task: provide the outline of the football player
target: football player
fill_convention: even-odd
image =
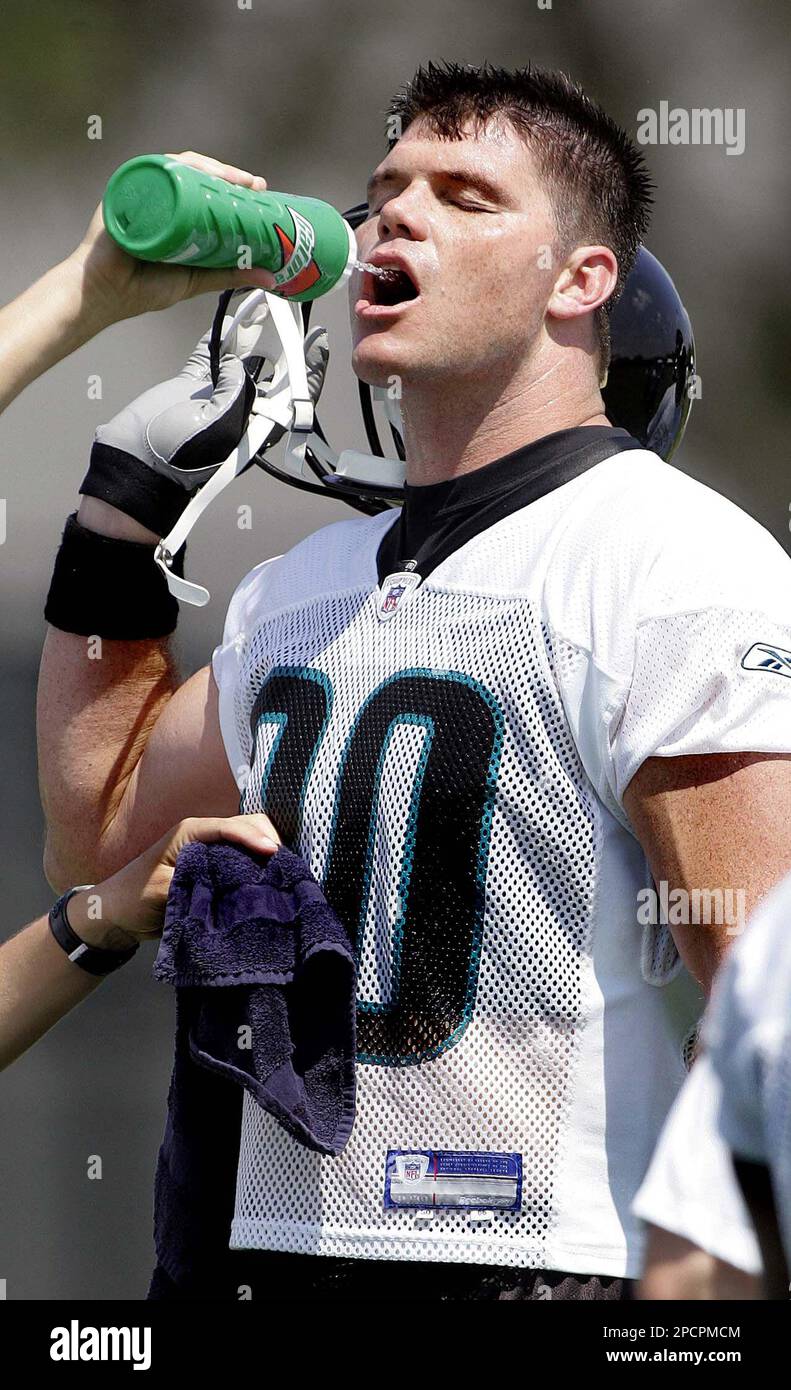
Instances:
[[[230,1132],[229,1257],[192,1272],[162,1249],[152,1297],[235,1297],[239,1283],[282,1295],[453,1298],[624,1298],[641,1266],[642,1231],[630,1208],[664,1119],[681,1084],[699,1006],[728,942],[729,923],[637,911],[648,886],[742,891],[748,909],[791,864],[791,633],[786,604],[791,564],[780,546],[745,513],[676,469],[608,417],[602,395],[610,348],[608,312],[626,281],[647,227],[650,186],[640,154],[613,120],[561,73],[428,64],[391,103],[389,150],[372,174],[358,252],[375,269],[351,276],[352,366],[360,381],[399,397],[406,472],[401,505],[327,527],[249,573],[236,590],[212,664],[180,686],[168,639],[177,618],[169,587],[188,598],[175,544],[163,545],[224,456],[235,471],[262,361],[238,310],[200,347],[175,385],[154,389],[98,432],[77,515],[68,522],[46,608],[50,624],[41,669],[39,731],[49,879],[61,889],[114,868],[177,816],[235,811],[260,811],[310,864],[358,945],[358,1118],[345,1152],[331,1159],[302,1148],[246,1096]],[[288,456],[312,463],[304,438],[320,385],[323,345],[314,338],[302,364],[288,351],[292,412],[269,398],[270,419],[289,431]],[[103,635],[103,660],[86,660],[85,635]]]

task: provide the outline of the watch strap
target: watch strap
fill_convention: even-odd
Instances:
[[[92,975],[103,976],[119,968],[130,960],[139,948],[139,943],[120,951],[92,946],[82,941],[71,928],[67,915],[67,904],[75,893],[93,888],[96,885],[77,885],[62,895],[51,908],[49,915],[49,925],[53,936],[72,962]]]

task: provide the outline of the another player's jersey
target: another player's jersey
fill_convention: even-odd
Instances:
[[[762,901],[722,972],[715,991],[705,1036],[713,1066],[723,1091],[718,1128],[734,1156],[768,1168],[786,1264],[791,1271],[791,875],[787,875]]]
[[[745,1159],[768,1168],[787,1264],[791,1267],[791,878],[789,874],[764,898],[719,973],[703,1034],[706,1053],[694,1068],[672,1110],[635,1205],[635,1212],[651,1223],[678,1234],[709,1253],[751,1274],[762,1269],[753,1226],[733,1170],[733,1159]]]
[[[726,500],[640,449],[607,459],[485,529],[440,563],[419,587],[377,580],[377,550],[393,514],[334,524],[250,573],[235,593],[214,663],[223,733],[233,772],[246,776],[242,810],[266,810],[287,842],[304,855],[358,943],[358,1112],[350,1142],[337,1159],[304,1150],[246,1095],[232,1246],[367,1257],[504,1264],[617,1276],[638,1274],[641,1230],[630,1209],[665,1116],[685,1074],[684,1049],[699,1004],[665,924],[644,925],[638,895],[652,880],[623,806],[623,792],[645,758],[742,750],[791,751],[791,561],[764,530]]]
[[[756,1235],[735,1174],[731,1153],[721,1133],[722,1084],[708,1057],[704,1053],[696,1061],[670,1111],[633,1207],[636,1215],[652,1225],[681,1237],[710,1255],[752,1275],[761,1275],[762,1263]]]

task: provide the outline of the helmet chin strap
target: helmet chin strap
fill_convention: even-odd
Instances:
[[[373,399],[378,400],[382,403],[388,423],[403,437],[404,432],[402,414],[397,401],[386,387],[372,386],[371,391]]]
[[[202,608],[209,602],[210,594],[205,587],[191,582],[174,573],[171,567],[174,556],[182,546],[202,514],[211,503],[241,472],[248,468],[255,454],[262,446],[272,430],[272,419],[255,416],[250,422],[245,435],[239,445],[191,500],[168,535],[157,544],[154,559],[165,576],[169,591],[176,599]]]
[[[389,500],[402,500],[406,476],[406,465],[402,459],[344,449],[338,457],[335,472],[328,481],[339,487],[357,486],[362,490]],[[370,387],[372,399],[381,402],[387,419],[392,429],[403,435],[403,421],[398,403],[386,387]]]
[[[355,488],[390,501],[403,500],[406,470],[405,463],[402,459],[344,449],[337,458],[334,472],[327,481],[340,488]],[[387,419],[392,429],[403,435],[403,424],[399,406],[386,387],[370,387],[372,400],[381,402]]]

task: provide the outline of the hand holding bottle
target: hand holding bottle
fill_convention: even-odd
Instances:
[[[64,264],[79,280],[83,310],[94,325],[93,332],[112,323],[150,311],[168,308],[182,300],[204,293],[217,293],[224,289],[246,286],[273,288],[276,276],[263,269],[203,269],[196,267],[144,261],[126,253],[106,232],[101,204],[96,210],[81,242]],[[190,151],[168,157],[242,187],[261,192],[267,188],[266,179],[203,155]]]

